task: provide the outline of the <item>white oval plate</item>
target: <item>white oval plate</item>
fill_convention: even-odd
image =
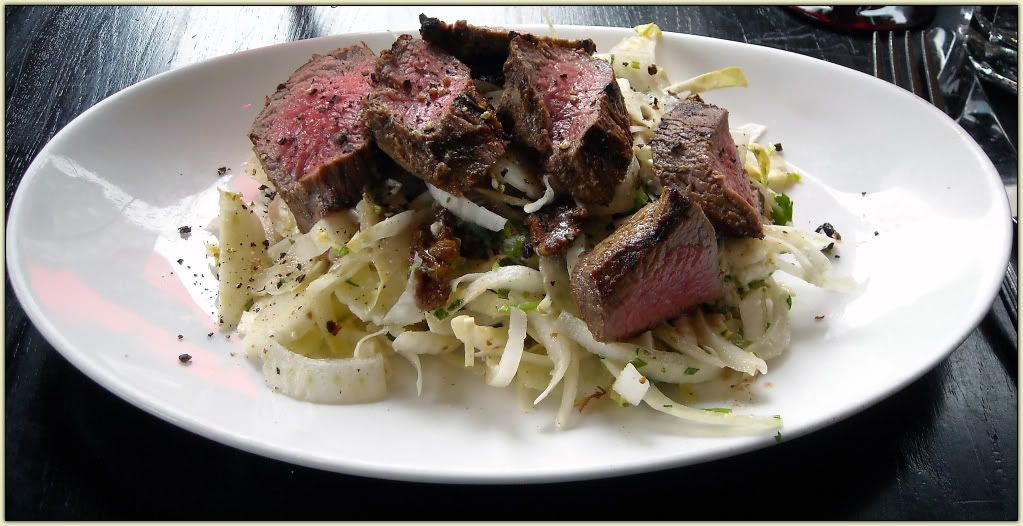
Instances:
[[[527,414],[521,410],[513,390],[497,390],[440,362],[427,363],[424,396],[415,397],[410,368],[396,359],[390,399],[369,405],[331,406],[297,402],[266,390],[258,369],[245,360],[237,342],[206,334],[215,330],[213,309],[216,284],[205,266],[202,228],[216,213],[216,186],[254,191],[244,178],[217,177],[216,168],[227,165],[237,175],[251,150],[245,133],[267,95],[312,54],[364,40],[376,51],[390,45],[391,33],[332,36],[256,49],[161,74],[102,101],[65,127],[40,153],[25,174],[10,211],[7,243],[10,278],[24,309],[48,341],[89,377],[142,409],[198,434],[255,453],[325,470],[396,479],[449,482],[536,482],[611,476],[692,464],[776,443],[773,435],[715,436],[650,410],[589,409],[573,430],[556,432],[552,423],[556,398]],[[834,272],[858,279],[862,289],[848,295],[801,289],[793,307],[794,336],[790,352],[771,363],[771,372],[735,396],[701,401],[706,406],[730,404],[738,411],[784,416],[783,437],[797,437],[859,411],[927,372],[956,347],[987,311],[1004,272],[1010,241],[1007,200],[994,168],[976,144],[951,119],[908,92],[853,70],[778,50],[694,36],[665,34],[659,60],[675,81],[732,64],[744,68],[751,87],[710,92],[705,98],[730,110],[732,124],[752,121],[769,125],[768,141],[782,142],[788,159],[808,174],[791,194],[796,204],[795,225],[811,229],[828,220],[845,239]],[[558,27],[559,36],[593,38],[604,51],[632,30],[594,27]],[[179,238],[178,225],[194,229],[188,241]],[[177,363],[181,352],[193,355],[189,367]],[[519,28],[544,33],[543,26]]]

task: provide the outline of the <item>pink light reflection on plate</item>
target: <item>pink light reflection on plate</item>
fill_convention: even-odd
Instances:
[[[188,370],[213,383],[249,395],[255,395],[262,385],[257,385],[241,370],[227,363],[224,357],[186,340],[178,341],[176,334],[148,321],[143,317],[108,300],[95,290],[83,283],[77,274],[69,270],[52,270],[32,264],[29,268],[29,278],[32,286],[41,302],[54,310],[65,315],[70,323],[99,325],[115,333],[125,334],[135,338],[137,344],[132,348],[137,351],[147,351],[169,366],[181,367],[177,357],[185,352],[193,357]]]

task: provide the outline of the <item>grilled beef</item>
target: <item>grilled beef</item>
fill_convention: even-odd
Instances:
[[[609,202],[617,185],[624,177],[632,157],[632,141],[622,95],[608,63],[594,58],[582,50],[563,47],[526,35],[519,35],[511,40],[509,57],[504,66],[505,84],[499,107],[502,119],[511,130],[516,140],[538,153],[543,162],[543,171],[550,176],[550,184],[558,193],[569,194],[582,204],[605,204]]]
[[[451,292],[450,282],[452,273],[452,267],[460,256],[460,243],[455,234],[456,219],[447,209],[440,208],[434,222],[425,224],[414,233],[410,258],[410,264],[414,269],[416,283],[415,298],[418,308],[428,311],[439,308],[445,304]],[[420,261],[416,264],[417,256]]]
[[[469,66],[474,77],[499,85],[503,83],[503,66],[508,57],[510,41],[519,33],[505,29],[470,25],[464,20],[457,21],[453,24],[448,24],[438,19],[421,14],[419,18],[421,26],[420,33],[423,39],[437,45]],[[592,40],[572,40],[542,37],[537,38],[558,46],[581,49],[590,54],[595,53],[596,47]]]
[[[682,190],[702,208],[719,233],[742,237],[763,237],[760,211],[763,206],[758,192],[746,176],[734,142],[729,132],[727,110],[706,103],[697,95],[693,95],[677,105],[663,117],[651,143],[655,173],[662,184]]]
[[[325,55],[314,55],[311,60],[301,67],[266,100],[265,106],[253,123],[249,136],[260,163],[293,213],[300,229],[305,232],[318,220],[331,211],[352,206],[361,199],[362,189],[374,177],[372,137],[362,123],[363,97],[373,88],[370,77],[378,57],[364,44],[332,51]]]
[[[374,76],[379,85],[367,96],[365,110],[366,124],[373,132],[378,146],[405,169],[437,187],[456,195],[461,195],[479,183],[484,177],[488,169],[505,151],[505,142],[493,108],[476,90],[465,65],[439,48],[409,35],[401,35],[390,49],[382,52],[380,62]]]
[[[715,299],[722,293],[715,231],[701,209],[673,187],[666,187],[659,200],[644,207],[614,232],[581,257],[571,273],[571,292],[581,316],[595,337],[602,341],[619,341],[679,315],[692,306]]]
[[[580,232],[582,222],[588,215],[587,209],[568,200],[563,200],[557,203],[549,205],[533,214],[527,215],[525,222],[529,229],[530,241],[536,253],[542,256],[553,256],[560,255],[574,240]]]

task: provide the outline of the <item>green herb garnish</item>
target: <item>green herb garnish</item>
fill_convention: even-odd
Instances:
[[[751,281],[748,285],[749,290],[766,287],[767,285],[766,280],[762,279]]]
[[[389,332],[386,332],[385,335],[388,340],[392,342],[396,340],[396,337]]]
[[[706,408],[705,411],[719,413],[724,414],[728,414],[732,412],[732,410],[727,408]]]
[[[631,60],[631,65],[632,69],[640,69],[640,62],[637,60],[633,60],[632,62]]]
[[[541,301],[533,301],[531,302],[526,302],[520,303],[517,307],[521,310],[525,312],[536,310],[540,302]]]
[[[495,292],[497,296],[501,299],[509,299],[510,289],[505,288],[501,288],[496,291]]]
[[[786,303],[788,307],[789,310],[791,310],[792,304],[792,299],[791,295],[790,295],[786,297]]]
[[[333,248],[334,255],[337,257],[344,257],[350,253],[350,248],[345,245],[341,245],[343,246]]]
[[[786,225],[791,223],[793,215],[793,203],[789,197],[783,193],[774,196],[773,203],[771,203],[772,215],[775,225]]]
[[[629,362],[630,363],[636,368],[638,369],[643,367],[648,364],[640,358],[636,356],[636,358]]]
[[[699,370],[699,368],[691,367],[687,367],[687,368],[684,373],[686,375],[692,375],[696,374]]]

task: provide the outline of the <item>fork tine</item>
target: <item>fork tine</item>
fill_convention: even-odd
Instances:
[[[894,32],[888,32],[888,54],[890,62],[891,75],[894,80],[893,83],[912,92],[912,86],[906,74],[907,70],[905,53],[899,53]]]
[[[947,113],[947,106],[939,87],[938,78],[940,71],[936,46],[927,38],[926,32],[920,32],[920,46],[923,58],[923,66],[926,85],[927,97],[933,105],[943,112]]]
[[[906,62],[906,66],[908,73],[908,77],[912,92],[925,100],[931,101],[928,91],[920,75],[920,66],[923,60],[923,47],[919,45],[921,41],[914,39],[910,31],[904,32],[904,45]]]
[[[895,78],[890,75],[890,71],[886,57],[887,53],[884,49],[885,40],[878,31],[874,31],[872,37],[873,64],[874,72],[874,76],[892,84]]]

